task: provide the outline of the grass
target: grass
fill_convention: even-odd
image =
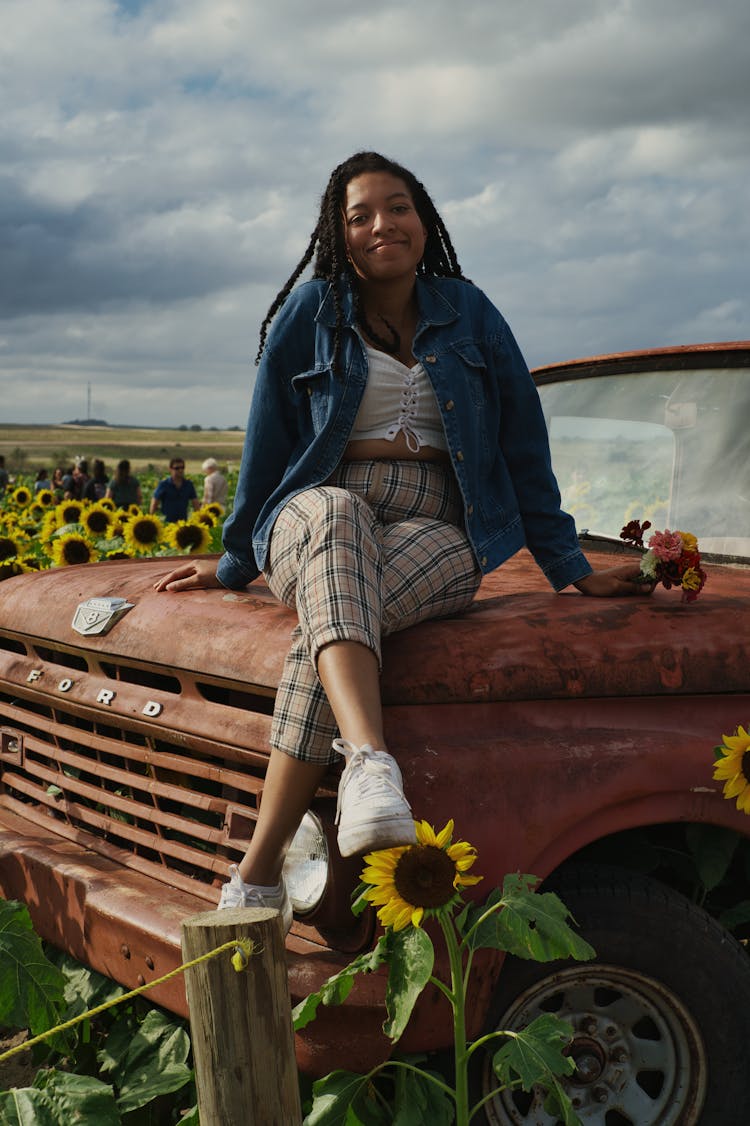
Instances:
[[[101,458],[111,474],[121,458],[129,458],[134,475],[147,470],[166,471],[170,458],[176,455],[184,458],[188,475],[201,473],[201,463],[211,455],[221,465],[236,469],[239,463],[244,435],[243,430],[192,430],[82,426],[73,424],[47,425],[6,425],[0,425],[0,453],[5,456],[6,467],[11,474],[23,473],[33,478],[40,467],[51,471],[58,465],[68,467],[76,457]]]

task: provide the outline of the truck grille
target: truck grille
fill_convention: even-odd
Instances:
[[[195,678],[187,674],[104,659],[92,651],[54,649],[25,637],[0,632],[0,803],[24,817],[44,820],[44,827],[116,861],[215,902],[215,888],[226,878],[227,858],[239,859],[252,835],[266,768],[272,697],[236,685]]]

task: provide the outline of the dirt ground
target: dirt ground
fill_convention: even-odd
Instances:
[[[18,1088],[30,1086],[37,1071],[37,1067],[32,1062],[30,1052],[21,1052],[0,1063],[0,1091],[7,1091],[14,1087]],[[0,1030],[0,1055],[15,1047],[27,1039],[28,1035],[27,1031],[13,1032],[6,1030]]]

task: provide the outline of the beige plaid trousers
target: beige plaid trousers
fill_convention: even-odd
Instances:
[[[372,649],[381,664],[381,638],[427,619],[461,612],[471,604],[482,577],[462,524],[461,494],[449,465],[415,460],[380,460],[342,463],[326,484],[304,491],[286,503],[273,528],[265,577],[274,595],[297,612],[298,619],[276,697],[271,738],[272,746],[304,761],[326,764],[339,759],[330,745],[337,734],[336,723],[316,671],[317,657],[322,647],[336,640],[354,640]]]

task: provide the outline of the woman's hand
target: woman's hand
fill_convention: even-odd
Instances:
[[[168,591],[177,592],[197,589],[223,587],[217,577],[216,572],[218,563],[217,559],[196,557],[191,558],[162,577],[154,585],[154,589],[158,591]]]
[[[625,564],[615,567],[593,572],[573,584],[583,595],[598,597],[608,597],[638,595],[651,595],[656,583],[639,581],[640,569],[638,564]]]

